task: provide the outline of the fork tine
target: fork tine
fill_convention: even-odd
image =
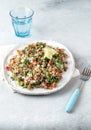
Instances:
[[[88,66],[87,69],[87,70],[85,74],[85,78],[88,79],[90,78],[90,70]]]
[[[84,68],[81,74],[81,79],[85,81],[89,80],[89,79],[91,76],[91,67],[89,65],[88,67],[84,67]]]
[[[91,75],[91,69],[89,67],[88,74],[89,78]]]
[[[90,78],[91,76],[91,66],[89,66],[90,70]]]
[[[87,69],[85,68],[87,67],[85,67],[82,72],[82,75],[85,75]]]
[[[91,76],[91,69],[90,71],[90,78]]]
[[[89,73],[89,68],[87,66],[85,74],[87,77]]]
[[[86,71],[86,67],[84,67],[82,72],[81,75],[81,79],[85,78],[84,77],[84,75]]]

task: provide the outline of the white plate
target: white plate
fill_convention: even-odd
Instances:
[[[4,76],[7,81],[9,85],[14,91],[22,94],[31,95],[45,95],[53,93],[62,89],[69,81],[72,77],[75,71],[75,64],[74,59],[71,53],[63,44],[53,41],[50,41],[43,40],[39,41],[34,41],[31,43],[41,42],[43,42],[47,43],[47,44],[52,46],[55,47],[64,48],[69,57],[68,60],[68,69],[67,71],[63,73],[63,79],[58,83],[57,87],[51,90],[40,88],[35,88],[31,90],[25,89],[27,88],[23,88],[19,86],[18,86],[16,82],[11,80],[9,75],[9,74],[8,70],[7,72],[5,68],[8,63],[10,58],[15,54],[16,54],[16,50],[18,49],[22,49],[23,48],[29,44],[32,44],[30,43],[26,44],[27,43],[21,44],[20,44],[14,48],[14,49],[9,52],[5,58],[4,63]]]

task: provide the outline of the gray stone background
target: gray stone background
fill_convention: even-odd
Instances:
[[[0,49],[1,47],[0,54],[4,45],[18,44],[20,42],[29,42],[33,39],[38,40],[36,39],[54,40],[62,43],[69,48],[73,54],[76,60],[76,66],[79,68],[80,63],[83,63],[91,65],[91,0],[15,0],[17,1],[11,0],[4,0],[0,2]],[[12,93],[5,82],[0,82],[0,130],[91,130],[91,80],[88,81],[85,86],[81,93],[78,101],[74,110],[71,114],[66,114],[65,109],[66,105],[71,95],[80,82],[77,77],[70,81],[63,90],[51,95],[47,96],[26,96]],[[20,5],[25,5],[33,9],[35,12],[33,19],[32,36],[29,38],[22,39],[15,36],[9,15],[9,11]],[[3,56],[0,57],[3,59]],[[3,50],[6,51],[8,50]]]

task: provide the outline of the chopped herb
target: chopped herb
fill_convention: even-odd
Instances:
[[[58,54],[54,54],[53,57],[53,58],[57,58],[58,56]]]
[[[43,59],[48,62],[49,62],[50,59],[46,57]]]
[[[29,69],[29,73],[32,73],[34,71],[31,69]]]
[[[57,68],[60,69],[61,69],[61,64],[60,63],[56,63]]]
[[[53,77],[53,79],[55,82],[59,82],[60,79],[59,76],[58,77],[57,75]]]
[[[60,64],[62,64],[62,59],[58,59],[57,63],[58,62]]]
[[[25,65],[29,65],[30,63],[28,59],[25,59],[24,62]]]
[[[24,76],[26,76],[28,72],[27,71],[23,71],[22,74]]]
[[[35,55],[32,53],[31,52],[30,57],[33,57]]]
[[[15,80],[15,77],[13,76],[9,77],[13,80]]]

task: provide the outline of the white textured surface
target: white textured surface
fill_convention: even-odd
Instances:
[[[17,44],[20,42],[28,41],[28,43],[32,39],[38,39],[55,40],[64,43],[73,53],[76,59],[77,66],[82,62],[87,62],[91,64],[91,7],[91,0],[18,0],[14,1],[10,0],[3,0],[0,4],[0,45],[1,43],[0,50],[0,58],[2,61],[4,53],[2,56],[2,44],[11,44],[12,42]],[[20,95],[16,93],[12,93],[12,91],[8,88],[6,83],[2,82],[0,84],[0,130],[91,130],[91,105],[90,101],[91,97],[91,79],[87,82],[81,94],[78,102],[72,114],[67,114],[65,111],[65,107],[67,103],[69,98],[74,90],[79,84],[79,80],[73,78],[69,83],[63,90],[54,94],[47,96],[28,96]],[[11,9],[21,4],[28,6],[33,9],[35,12],[33,20],[32,36],[29,38],[22,39],[15,37],[8,12]],[[4,49],[5,53],[7,50]]]

